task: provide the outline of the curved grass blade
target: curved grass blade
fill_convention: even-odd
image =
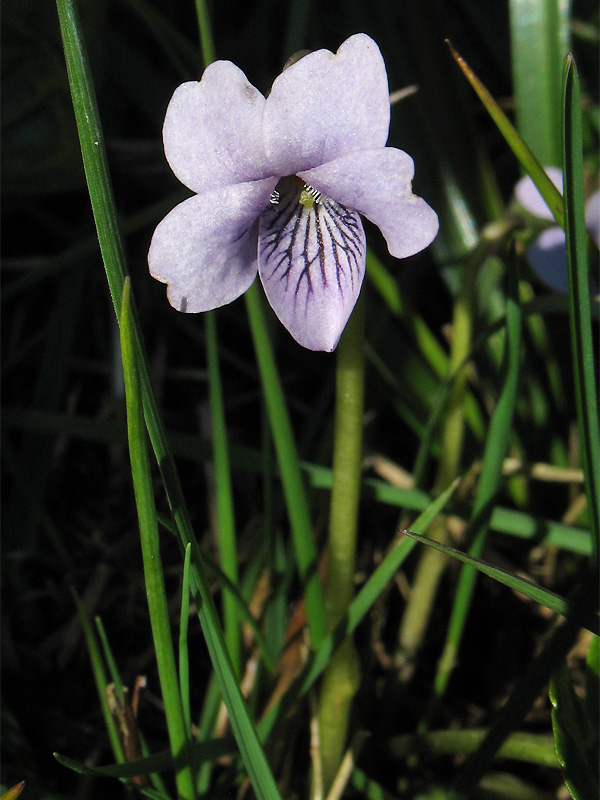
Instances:
[[[587,499],[592,533],[594,572],[598,571],[600,546],[600,437],[598,419],[598,403],[596,389],[595,357],[591,322],[584,203],[582,137],[579,81],[574,58],[570,55],[565,59],[564,72],[564,161],[563,165],[567,254],[569,281],[570,324],[576,403]]]
[[[525,170],[529,174],[552,213],[558,225],[564,228],[564,214],[563,203],[561,195],[547,175],[540,163],[496,102],[462,57],[447,39],[447,43],[456,62],[463,72],[502,134],[513,152]]]
[[[109,778],[129,778],[142,775],[172,771],[183,761],[182,757],[176,758],[168,751],[163,751],[147,757],[125,763],[95,767],[90,767],[58,753],[53,754],[57,761],[72,770],[81,774]],[[194,742],[191,749],[193,763],[197,765],[204,762],[213,761],[236,752],[236,745],[233,737],[226,737],[202,742]]]
[[[430,547],[437,549],[503,584],[560,615],[566,616],[570,613],[571,604],[560,596],[550,591],[477,558],[450,547],[446,546],[410,531],[406,530],[403,534]],[[596,614],[587,613],[581,624],[597,636],[600,631],[600,622]]]

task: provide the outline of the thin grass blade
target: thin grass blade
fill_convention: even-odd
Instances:
[[[246,768],[260,800],[273,800],[280,797],[233,671],[209,585],[202,569],[202,563],[166,433],[154,395],[140,329],[133,311],[132,330],[146,423],[169,503],[184,548],[192,542],[192,576],[191,585],[210,655]],[[116,213],[107,165],[105,150],[91,75],[80,30],[80,25],[74,0],[56,0],[85,171],[101,249],[115,311],[120,314],[125,269],[122,246],[116,221]]]
[[[488,576],[558,614],[565,616],[569,613],[570,605],[569,601],[550,591],[501,569],[473,556],[416,534],[412,531],[403,531],[404,535],[421,543],[439,550],[461,562]],[[598,635],[600,623],[597,615],[588,613],[581,624],[593,633]]]
[[[585,224],[581,114],[579,81],[574,58],[570,55],[565,59],[564,72],[564,158],[563,171],[564,177],[566,234],[569,281],[570,324],[575,390],[579,431],[592,538],[594,571],[598,570],[600,547],[600,441],[598,417],[596,359],[592,334],[588,273],[587,240]]]
[[[544,171],[543,167],[496,102],[459,53],[448,43],[453,57],[469,82],[477,94],[511,149],[525,170],[529,174],[552,213],[558,225],[564,228],[564,212],[562,198],[559,192]]]

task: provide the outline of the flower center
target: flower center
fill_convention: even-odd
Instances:
[[[323,197],[322,193],[296,176],[293,179],[301,189],[298,199],[298,203],[310,210],[313,208],[314,204],[321,204],[323,201]],[[270,204],[275,205],[279,204],[280,198],[280,192],[275,188],[270,197]]]

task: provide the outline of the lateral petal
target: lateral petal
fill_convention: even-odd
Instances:
[[[177,178],[192,191],[199,193],[225,186],[265,178],[268,174],[262,138],[262,118],[265,102],[263,95],[249,83],[244,73],[230,61],[217,61],[207,67],[200,82],[193,81],[182,84],[175,91],[167,109],[163,130],[163,138],[166,157]]]
[[[425,201],[412,193],[412,180],[414,173],[414,163],[409,155],[398,149],[386,147],[382,149],[369,150],[342,157],[314,169],[299,173],[301,178],[309,184],[344,206],[358,211],[379,227],[387,243],[390,254],[398,258],[404,258],[419,252],[429,245],[436,236],[439,225],[437,215]]]
[[[240,184],[189,198],[174,208],[157,227],[151,242],[148,259],[151,276],[168,284],[168,299],[172,306],[180,311],[193,313],[210,310],[231,302],[245,292],[253,282],[257,269],[258,217],[265,206],[274,187],[275,179],[270,179],[256,183]]]
[[[326,49],[310,53],[288,68],[275,80],[265,105],[264,121],[264,138],[266,151],[274,173],[284,176],[315,167],[343,155],[362,149],[383,147],[387,140],[390,118],[390,107],[387,74],[381,53],[377,45],[368,35],[360,33],[352,36],[343,43],[335,55]]]
[[[366,245],[365,236],[359,215],[326,198],[319,198],[310,207],[299,203],[300,188],[292,177],[278,183],[279,201],[265,210],[260,217],[259,242],[259,274],[268,300],[280,320],[300,345],[312,350],[331,351],[335,348],[358,297],[364,276]]]

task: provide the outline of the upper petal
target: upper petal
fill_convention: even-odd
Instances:
[[[257,262],[258,217],[268,200],[276,181],[269,179],[261,182],[242,184],[191,197],[174,208],[157,227],[153,236],[148,256],[150,272],[156,279],[168,284],[168,299],[172,306],[181,311],[198,312],[216,308],[233,301],[247,290],[256,276]]]
[[[289,175],[312,168],[343,155],[358,150],[385,146],[389,130],[390,108],[387,76],[384,62],[377,44],[368,35],[360,33],[351,37],[343,43],[335,55],[326,49],[310,53],[288,68],[275,81],[265,104],[264,123],[264,136],[265,146],[273,171],[280,175]]]
[[[173,171],[180,181],[195,192],[208,191],[218,187],[267,177],[268,173],[262,139],[262,118],[265,100],[262,94],[250,84],[242,71],[229,61],[217,61],[207,67],[200,82],[186,82],[177,88],[168,106],[163,129],[164,148],[167,159]]]
[[[547,205],[545,201],[540,194],[531,178],[527,175],[518,181],[515,187],[515,194],[518,201],[529,213],[541,219],[553,221],[554,217]],[[563,188],[563,182],[562,171],[556,167],[546,167],[545,171],[547,175],[562,194]]]
[[[439,225],[437,215],[424,200],[412,193],[411,185],[414,172],[413,159],[403,151],[393,148],[366,151],[337,159],[314,169],[300,173],[303,180],[346,207],[357,210],[379,227],[386,240],[390,254],[400,259],[415,254],[429,245],[436,236]]]
[[[318,199],[310,208],[299,203],[300,189],[292,177],[278,183],[279,202],[264,211],[260,219],[259,250],[259,273],[268,300],[281,322],[301,345],[312,350],[332,351],[336,346],[358,297],[364,275],[366,245],[364,233],[359,215],[326,198]]]

